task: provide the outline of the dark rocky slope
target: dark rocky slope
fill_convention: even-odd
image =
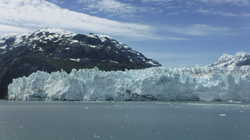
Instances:
[[[101,70],[109,71],[113,70],[140,69],[159,66],[161,65],[159,63],[151,59],[146,58],[142,53],[138,52],[119,42],[107,36],[90,34],[88,35],[71,33],[60,30],[50,29],[43,29],[29,34],[4,36],[0,38],[0,99],[6,98],[7,94],[7,85],[12,82],[12,79],[28,75],[39,70],[41,71],[52,72],[62,70],[69,72],[73,69],[92,68],[97,67]]]

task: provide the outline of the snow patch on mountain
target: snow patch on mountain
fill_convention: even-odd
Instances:
[[[60,42],[65,43],[65,40],[68,44],[81,43],[77,40],[73,38],[78,34],[66,30],[54,28],[43,28],[33,32],[13,34],[5,34],[0,36],[0,49],[7,50],[12,48],[10,47],[17,47],[26,45],[33,46],[33,48],[36,48],[36,43],[38,42],[42,43],[53,42],[55,43]],[[109,36],[107,35],[95,34],[91,33],[91,34],[85,36],[87,36],[95,39],[99,39],[103,42],[105,42],[107,40],[111,40],[119,45],[123,45],[125,46],[123,47],[128,49],[127,45],[115,40]],[[90,45],[91,48],[95,48],[98,46],[93,45]],[[67,49],[71,49],[69,48],[64,48]]]

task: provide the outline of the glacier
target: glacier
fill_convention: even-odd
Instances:
[[[230,68],[202,66],[198,66],[194,67],[174,68],[158,67],[141,70],[113,71],[109,72],[101,71],[97,69],[92,69],[72,70],[70,74],[63,71],[50,73],[40,71],[29,75],[31,76],[14,79],[13,81],[8,87],[9,100],[24,101],[104,101],[203,101],[210,102],[217,101],[230,102],[235,101],[246,102],[250,102],[250,66]]]

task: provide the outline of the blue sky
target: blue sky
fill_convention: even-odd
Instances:
[[[166,66],[177,66],[202,65],[211,63],[224,53],[228,53],[233,54],[237,52],[244,51],[250,52],[250,42],[249,38],[250,34],[250,0],[46,0],[1,0],[0,5],[0,33],[19,32],[23,32],[36,29],[36,28],[49,27],[63,28],[77,32],[87,33],[91,32],[111,35],[115,38],[127,44],[133,48],[142,52],[147,56],[157,60]]]

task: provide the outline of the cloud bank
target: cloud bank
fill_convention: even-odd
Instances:
[[[15,33],[19,33],[28,32],[31,30],[28,29],[15,26],[12,26],[0,24],[0,34],[4,34]]]
[[[17,29],[17,32],[25,31],[25,28],[34,29],[44,27],[52,27],[61,28],[78,31],[85,32],[89,32],[109,34],[114,36],[133,37],[149,39],[155,39],[159,38],[154,33],[154,29],[152,26],[141,24],[121,22],[93,16],[61,8],[60,7],[45,0],[1,0],[0,3],[0,30],[4,30],[7,32],[8,28],[11,31]]]
[[[170,25],[165,26],[165,30],[168,32],[170,32],[180,34],[192,36],[199,36],[220,35],[233,35],[234,33],[235,32],[231,29],[226,27],[222,27],[212,26],[204,24],[192,24],[194,25],[180,26],[168,26]]]
[[[139,7],[134,6],[128,3],[126,3],[116,0],[78,0],[78,3],[82,5],[85,8],[82,8],[90,11],[103,12],[113,15],[123,15],[121,16],[130,15],[136,13],[139,9]]]
[[[53,27],[54,28],[61,28],[74,31],[87,33],[90,32],[97,33],[108,34],[112,36],[116,36],[139,40],[149,40],[147,39],[156,40],[172,40],[179,41],[190,40],[187,36],[198,36],[221,35],[229,35],[233,32],[230,28],[213,26],[202,24],[185,25],[181,26],[171,25],[166,24],[160,27],[155,28],[155,27],[148,25],[135,23],[121,22],[89,15],[87,14],[74,11],[62,8],[56,5],[45,0],[0,0],[0,33],[25,32],[39,28]],[[78,2],[87,4],[91,7],[95,8],[102,7],[98,10],[106,10],[115,11],[119,10],[122,12],[127,10],[128,8],[127,12],[135,8],[130,5],[120,2],[116,0],[79,0]],[[161,2],[161,0],[143,0],[140,2]],[[167,0],[164,2],[170,2],[173,0]]]

